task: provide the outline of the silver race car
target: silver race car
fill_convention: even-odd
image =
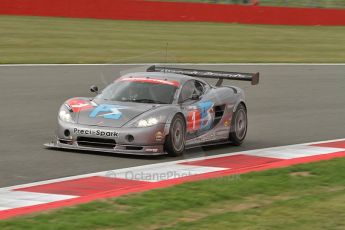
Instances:
[[[247,111],[244,93],[240,88],[233,86],[222,86],[223,79],[250,81],[254,85],[259,83],[259,73],[242,73],[186,69],[151,66],[144,72],[139,72],[127,74],[119,78],[99,93],[96,86],[91,86],[91,91],[97,93],[97,97],[91,98],[78,97],[70,99],[63,103],[58,113],[58,126],[55,139],[50,143],[44,145],[50,148],[57,148],[109,152],[126,154],[149,155],[168,154],[172,156],[180,156],[186,148],[221,143],[231,143],[235,145],[241,145],[245,138],[247,131]],[[214,86],[203,80],[205,78],[219,79]]]

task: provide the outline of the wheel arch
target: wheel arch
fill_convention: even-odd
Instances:
[[[239,105],[243,105],[246,111],[247,111],[247,106],[245,102],[245,101],[242,100],[240,101],[234,106],[233,111],[234,113],[236,111]]]

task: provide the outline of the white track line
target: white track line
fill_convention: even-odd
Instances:
[[[92,173],[73,176],[42,181],[25,184],[12,186],[8,187],[0,188],[0,192],[3,190],[12,190],[21,188],[47,184],[64,181],[68,180],[84,178],[94,176],[106,176],[110,174],[116,174],[125,173],[131,171],[136,171],[146,169],[150,169],[165,166],[175,165],[176,164],[185,162],[201,160],[210,159],[227,156],[242,154],[246,154],[250,152],[252,155],[255,151],[259,152],[266,151],[272,151],[277,150],[283,148],[289,148],[304,145],[320,144],[323,143],[341,141],[345,141],[345,137],[341,139],[338,139],[323,141],[305,143],[274,147],[252,150],[247,150],[239,152],[220,154],[217,155],[200,157],[175,161],[165,162],[161,163],[151,164],[120,169],[110,170],[99,172]]]
[[[263,157],[273,158],[286,159],[284,160],[311,156],[317,155],[321,155],[328,154],[336,152],[344,151],[345,149],[344,148],[328,147],[322,147],[306,145],[300,145],[296,146],[293,146],[288,148],[284,147],[276,148],[268,150],[255,150],[246,152],[246,155],[249,155]]]

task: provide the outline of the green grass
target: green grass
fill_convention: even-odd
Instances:
[[[260,0],[260,5],[271,6],[281,6],[300,7],[311,7],[330,8],[345,8],[345,2],[342,0]]]
[[[321,162],[241,175],[188,183],[164,189],[159,189],[127,196],[115,199],[107,199],[55,211],[12,219],[0,222],[0,229],[4,230],[15,229],[53,229],[87,229],[197,229],[244,229],[257,230],[261,229],[270,230],[300,229],[321,230],[328,229],[332,230],[345,229],[345,158]]]
[[[224,23],[197,23],[142,21],[127,21],[34,17],[0,16],[0,64],[19,63],[122,63],[155,62],[195,62],[206,63],[229,62],[286,62],[345,63],[345,27],[323,27],[319,26],[309,27],[228,24]],[[165,50],[168,41],[168,58],[165,60]]]
[[[299,7],[308,7],[327,8],[345,8],[345,2],[342,0],[259,0],[261,6],[278,6]],[[160,0],[162,1],[166,1],[185,2],[196,2],[211,3],[234,4],[242,4],[245,2],[242,0]],[[250,4],[251,0],[247,0],[248,4]]]

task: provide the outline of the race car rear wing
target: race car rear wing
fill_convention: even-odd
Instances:
[[[180,74],[201,78],[218,78],[218,82],[216,84],[218,87],[222,85],[223,79],[229,80],[233,80],[250,81],[252,85],[257,85],[259,82],[259,72],[255,73],[249,73],[231,72],[217,71],[203,70],[191,69],[177,68],[167,67],[157,66],[153,65],[153,66],[148,67],[147,72],[160,72],[171,73]]]

